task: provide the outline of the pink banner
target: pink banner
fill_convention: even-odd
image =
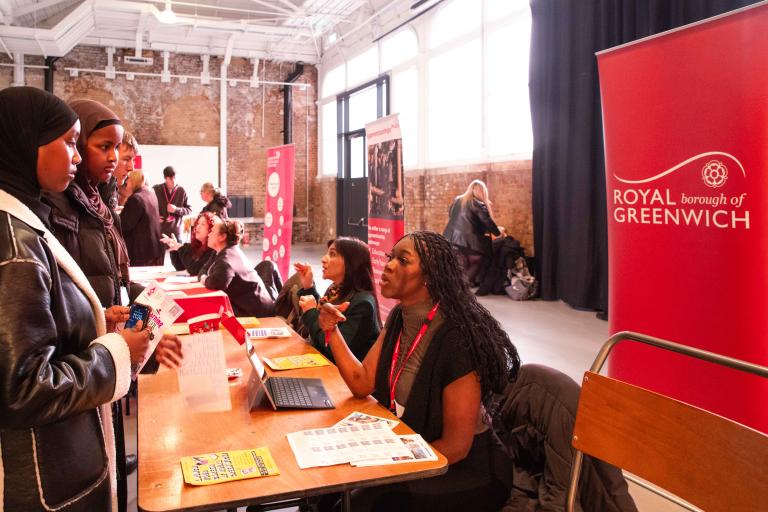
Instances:
[[[267,149],[266,185],[266,192],[263,239],[263,260],[270,260],[275,262],[284,281],[288,279],[291,249],[294,194],[294,167],[295,149],[293,144],[292,144]]]
[[[404,183],[402,159],[402,142],[398,116],[395,114],[375,121],[366,126],[368,161],[369,194],[368,243],[371,253],[376,290],[382,319],[386,318],[393,307],[397,304],[397,300],[382,298],[378,284],[380,277],[388,260],[386,255],[404,234]]]
[[[609,246],[609,301],[610,333],[631,330],[759,364],[768,366],[768,274],[765,270],[768,247],[768,154],[765,135],[768,131],[768,68],[758,56],[768,54],[768,5],[763,4],[607,51],[598,56],[604,122]],[[651,347],[621,343],[610,358],[610,374],[701,407],[768,433],[768,382],[760,378]]]

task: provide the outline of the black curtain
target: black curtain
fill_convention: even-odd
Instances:
[[[598,76],[595,52],[755,3],[757,0],[531,0],[532,24],[530,63],[530,97],[534,143],[533,158],[533,216],[536,260],[542,298],[549,300],[561,299],[572,306],[607,312],[607,230],[603,143]]]

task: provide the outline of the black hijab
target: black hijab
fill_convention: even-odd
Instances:
[[[38,147],[48,144],[68,131],[78,119],[77,114],[61,99],[43,90],[31,87],[10,87],[0,91],[0,188],[20,200],[47,223],[46,207],[40,201],[40,186],[37,179],[37,169]]]

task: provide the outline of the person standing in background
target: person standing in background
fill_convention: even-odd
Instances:
[[[121,205],[119,195],[119,190],[123,185],[129,173],[134,170],[134,159],[139,153],[138,143],[132,134],[128,131],[124,131],[123,139],[118,149],[118,157],[117,166],[111,178],[107,181],[98,185],[99,192],[103,201],[112,212],[116,212],[118,205]]]
[[[201,194],[201,198],[206,204],[201,211],[201,213],[210,212],[223,219],[228,219],[228,208],[232,206],[232,205],[228,198],[216,187],[211,182],[207,182],[202,185],[200,193]]]
[[[173,236],[176,240],[180,240],[181,230],[181,224],[184,216],[190,214],[191,208],[189,204],[187,195],[183,187],[177,185],[175,180],[176,172],[172,166],[166,166],[163,171],[165,182],[161,184],[154,185],[153,187],[157,200],[161,226],[161,233],[169,237]]]
[[[132,266],[154,266],[163,264],[164,256],[164,247],[160,240],[161,236],[157,202],[155,194],[146,186],[146,182],[143,172],[139,170],[134,170],[129,173],[123,186],[127,198],[120,214],[124,236]]]
[[[489,235],[500,236],[500,232],[493,217],[493,213],[488,191],[486,184],[480,180],[473,180],[462,195],[456,196],[449,210],[449,221],[443,234],[454,247],[461,262],[470,285],[479,285],[483,278],[485,269],[490,265],[493,256],[491,239]],[[487,294],[487,290],[481,290],[479,294],[483,295]]]

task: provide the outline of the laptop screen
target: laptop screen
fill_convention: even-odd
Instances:
[[[253,368],[262,381],[266,378],[266,371],[264,366],[255,350],[254,345],[247,340],[246,345],[247,354],[250,362]]]

